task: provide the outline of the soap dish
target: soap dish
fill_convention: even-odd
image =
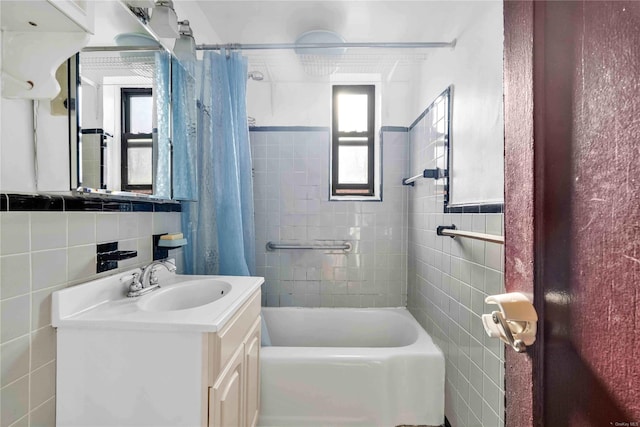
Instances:
[[[182,238],[184,239],[165,240],[159,239],[157,245],[158,246],[160,247],[173,248],[181,247],[187,244],[187,239]]]

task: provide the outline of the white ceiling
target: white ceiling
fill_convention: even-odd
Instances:
[[[200,0],[175,0],[180,6],[190,3],[197,5],[218,37],[219,41],[198,41],[203,42],[240,43],[293,43],[302,32],[319,29],[331,30],[341,34],[348,42],[363,42],[374,41],[385,42],[408,41],[446,41],[457,36],[459,32],[473,17],[478,15],[486,6],[484,1],[387,1],[347,0],[317,1],[294,0],[288,1]]]
[[[461,1],[447,0],[439,1],[347,0],[315,1],[295,0],[273,1],[174,0],[179,19],[190,19],[197,43],[227,44],[232,43],[250,44],[259,43],[294,43],[297,37],[306,31],[322,29],[337,32],[348,42],[448,42],[458,37],[473,19],[477,19],[487,7],[487,1]],[[268,80],[277,81],[300,80],[301,76],[298,64],[293,64],[295,57],[292,52],[274,51],[242,51],[249,58],[250,66],[265,73]],[[423,60],[428,51],[375,51],[362,49],[358,51],[349,50],[350,70],[371,68],[371,72],[385,73],[389,66],[400,59],[400,64],[408,65],[412,60]],[[386,58],[385,65],[370,60],[372,54]]]

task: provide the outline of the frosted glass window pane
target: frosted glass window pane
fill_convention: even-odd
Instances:
[[[133,185],[152,185],[152,147],[148,146],[136,146],[129,145],[127,151],[128,173],[128,184]]]
[[[129,99],[130,105],[129,113],[130,117],[129,129],[129,133],[152,133],[152,112],[153,108],[152,101],[152,96],[134,96]]]
[[[364,146],[340,146],[339,151],[338,182],[341,184],[368,184],[368,147]]]
[[[344,94],[338,94],[338,126],[340,132],[365,132],[369,129],[367,127],[368,109],[368,96],[365,94]]]

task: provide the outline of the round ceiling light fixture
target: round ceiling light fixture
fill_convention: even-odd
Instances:
[[[319,76],[325,76],[333,74],[338,68],[338,62],[346,51],[346,47],[339,46],[345,43],[344,38],[335,32],[327,30],[312,30],[302,34],[295,40],[295,51],[299,58],[305,72],[310,75]]]
[[[345,42],[344,38],[337,33],[327,30],[312,30],[302,34],[296,39],[295,44],[301,46],[295,48],[295,52],[300,55],[309,54],[318,54],[319,52],[325,55],[343,55],[346,51],[346,47],[335,46],[346,43]],[[328,47],[322,47],[322,45],[328,45]]]

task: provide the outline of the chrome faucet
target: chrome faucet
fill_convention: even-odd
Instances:
[[[155,276],[154,271],[155,266],[163,266],[171,273],[176,272],[176,266],[172,263],[167,261],[157,260],[152,262],[146,266],[142,268],[142,271],[140,281],[143,287],[146,288],[152,286],[158,285],[158,278]]]
[[[162,266],[166,268],[171,273],[176,271],[176,266],[172,263],[168,261],[156,260],[141,268],[141,273],[135,273],[131,276],[123,278],[124,279],[132,280],[127,295],[129,297],[136,297],[141,296],[160,287],[157,276],[155,274],[155,267]]]

